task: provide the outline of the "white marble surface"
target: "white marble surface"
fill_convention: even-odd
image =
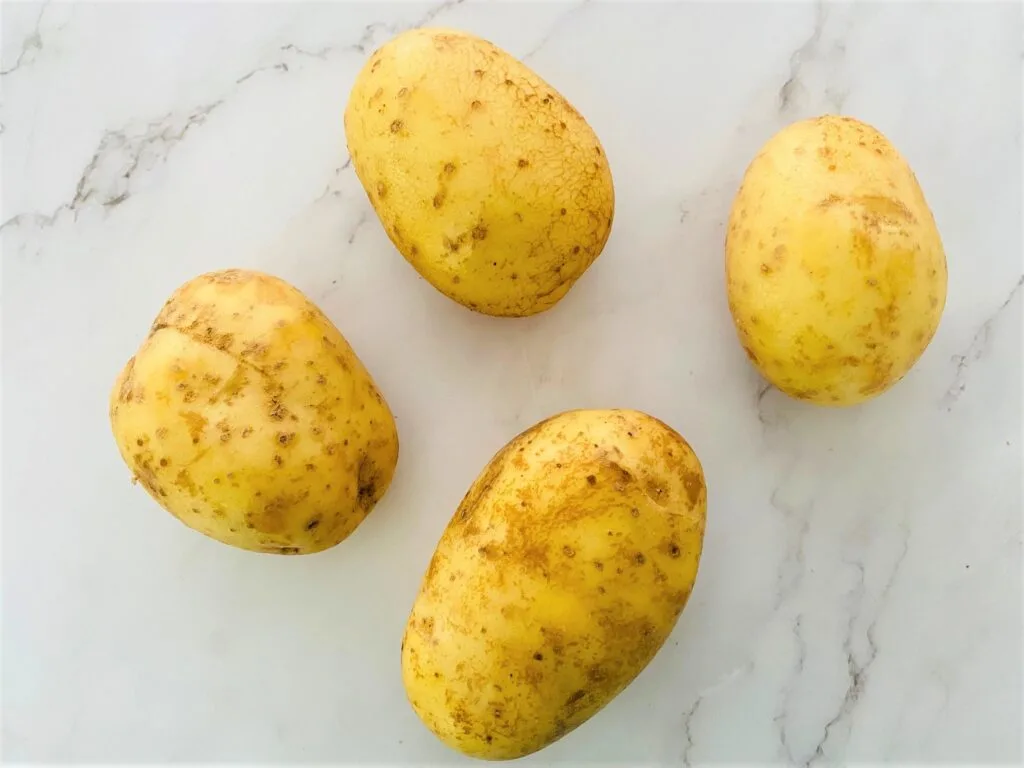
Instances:
[[[448,2],[428,4],[4,4],[2,68],[3,230],[3,749],[9,761],[225,761],[466,764],[432,737],[406,705],[397,663],[400,634],[434,543],[471,480],[494,451],[516,432],[562,408],[613,405],[646,409],[684,432],[702,458],[709,481],[709,524],[697,588],[671,639],[637,682],[590,722],[527,762],[649,764],[1021,761],[1021,12],[1018,4],[573,4]],[[108,431],[107,389],[170,290],[200,271],[229,266],[264,268],[292,281],[323,306],[374,373],[398,417],[403,455],[390,494],[352,538],[321,556],[286,559],[231,550],[183,527],[130,484]],[[368,53],[397,30],[421,23],[469,28],[523,57],[573,101],[599,133],[612,163],[618,201],[614,231],[605,253],[555,311],[524,321],[493,320],[462,310],[419,279],[390,245],[346,162],[341,116],[348,89]],[[914,371],[890,393],[860,408],[838,411],[801,405],[763,388],[734,338],[723,291],[723,220],[740,175],[760,143],[789,120],[837,109],[875,123],[901,148],[916,170],[948,246],[950,295],[939,333]]]

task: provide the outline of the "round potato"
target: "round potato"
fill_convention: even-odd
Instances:
[[[588,123],[567,100],[523,63],[487,41],[463,32],[443,29],[415,29],[399,35],[374,53],[356,79],[343,117],[352,164],[392,243],[421,275],[445,295],[467,307],[488,315],[521,316],[536,314],[555,305],[604,249],[613,222],[614,198],[610,168],[602,146]]]
[[[621,692],[653,658],[672,630],[689,597],[696,578],[705,529],[706,491],[702,467],[682,436],[652,416],[630,410],[583,410],[563,413],[537,425],[512,440],[491,461],[470,488],[440,540],[408,620],[401,651],[403,680],[411,705],[428,727],[447,745],[472,757],[509,760],[538,751],[582,724]]]
[[[848,117],[826,116],[791,124],[768,141],[747,170],[730,212],[725,249],[728,301],[739,337],[751,361],[772,384],[795,398],[822,404],[842,406],[859,403],[886,391],[912,368],[936,332],[946,300],[947,272],[945,255],[936,225],[913,171],[889,141],[873,127]]]
[[[123,459],[149,494],[183,523],[219,541],[248,550],[285,554],[313,553],[337,545],[357,527],[389,488],[398,458],[398,437],[392,414],[372,379],[340,332],[302,293],[278,278],[252,271],[230,270],[201,275],[180,287],[163,307],[141,347],[121,371],[111,392],[109,410],[113,433]]]

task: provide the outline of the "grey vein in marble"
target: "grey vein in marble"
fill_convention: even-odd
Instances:
[[[779,731],[779,737],[782,754],[790,765],[795,764],[795,760],[789,740],[788,731],[789,711],[796,686],[804,670],[808,650],[807,643],[802,631],[803,615],[798,613],[792,624],[791,631],[797,650],[796,659],[788,678],[780,694],[778,707],[774,715],[773,720]]]
[[[982,359],[988,349],[991,331],[994,325],[1019,295],[1024,284],[1024,274],[1017,281],[1006,298],[982,324],[974,335],[967,349],[963,353],[952,357],[956,367],[954,379],[942,400],[942,405],[950,412],[966,389],[969,370],[972,364]]]
[[[519,57],[521,61],[527,62],[542,50],[564,27],[568,23],[578,16],[591,2],[591,0],[581,0],[583,1],[573,5],[558,16],[548,29],[541,37],[539,41],[525,53]]]
[[[64,212],[76,215],[86,204],[98,199],[103,208],[114,208],[127,200],[131,195],[130,183],[144,165],[154,166],[157,161],[166,160],[167,152],[195,127],[202,124],[213,110],[225,103],[233,93],[233,88],[214,101],[195,107],[185,113],[170,113],[149,123],[141,133],[133,132],[130,126],[107,131],[102,137],[91,159],[81,174],[71,201],[57,207],[52,213],[24,212],[13,215],[0,224],[0,230],[29,224],[45,229],[56,224]],[[405,30],[425,26],[449,10],[462,4],[466,0],[448,0],[427,10],[421,17],[409,24],[393,24],[374,22],[365,26],[359,40],[339,49],[329,45],[317,51],[308,51],[294,44],[281,45],[279,50],[287,55],[325,60],[336,50],[363,55],[371,48],[381,44],[380,33],[390,36]],[[15,65],[5,73],[11,73],[22,64],[29,51],[41,48],[39,28],[49,0],[40,11],[34,32],[27,38]],[[251,69],[236,79],[233,86],[242,85],[258,74],[270,71],[289,72],[289,63],[283,60]],[[104,172],[114,174],[104,179]]]
[[[54,225],[65,212],[75,216],[92,201],[106,209],[114,208],[129,199],[132,193],[131,182],[139,174],[166,160],[171,149],[185,138],[193,128],[202,124],[213,111],[223,104],[224,100],[218,100],[197,108],[186,114],[168,114],[150,123],[140,130],[125,128],[106,132],[90,160],[81,173],[71,200],[61,205],[50,214],[30,213],[17,214],[1,224],[0,229],[28,222],[43,228]]]
[[[45,0],[41,6],[31,33],[22,41],[19,53],[13,65],[0,71],[0,76],[6,76],[33,62],[38,54],[43,48],[43,42],[41,32],[43,18],[52,0]]]
[[[836,113],[841,112],[848,94],[847,89],[838,88],[833,83],[835,69],[842,61],[845,54],[845,44],[842,35],[824,45],[823,38],[826,25],[835,9],[822,0],[817,0],[815,7],[815,15],[814,26],[807,40],[790,55],[788,77],[778,91],[778,113],[788,118],[799,111],[796,102],[797,94],[809,90],[803,81],[806,68],[813,65],[826,65],[829,69],[824,90],[825,100]]]
[[[879,646],[875,636],[876,627],[885,607],[886,600],[906,558],[909,547],[909,530],[902,525],[902,544],[876,601],[874,611],[864,632],[867,650],[861,659],[854,647],[854,629],[864,610],[866,569],[862,562],[851,563],[858,569],[859,579],[850,596],[851,601],[856,607],[851,611],[843,647],[847,662],[848,684],[836,713],[825,725],[821,738],[814,750],[814,754],[805,765],[814,765],[826,759],[825,749],[833,739],[835,728],[844,727],[848,738],[850,727],[849,721],[868,681],[868,675],[879,654]]]

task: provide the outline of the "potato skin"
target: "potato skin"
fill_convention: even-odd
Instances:
[[[492,760],[517,758],[540,750],[582,724],[623,690],[652,659],[672,630],[687,601],[696,577],[705,530],[706,491],[702,467],[682,436],[651,416],[631,410],[581,410],[566,412],[538,424],[507,443],[475,480],[441,537],[408,620],[402,646],[402,676],[411,705],[426,725],[447,745],[470,756]]]
[[[334,546],[351,534],[389,488],[398,458],[398,436],[392,414],[372,379],[340,332],[304,294],[276,277],[252,271],[228,270],[200,275],[177,289],[159,313],[146,340],[120,373],[110,394],[109,415],[119,451],[139,482],[157,502],[186,525],[224,543],[247,550],[284,554],[309,554]]]
[[[554,306],[601,253],[610,234],[614,212],[614,194],[610,168],[602,146],[586,120],[559,93],[524,64],[491,43],[467,33],[445,29],[417,29],[400,34],[374,53],[356,79],[343,117],[348,146],[356,172],[391,241],[419,273],[446,296],[480,313],[499,316],[527,316]]]
[[[937,329],[945,305],[947,282],[946,258],[936,224],[912,169],[887,139],[875,128],[851,118],[828,115],[791,124],[771,138],[748,167],[730,214],[725,249],[727,288],[730,309],[741,341],[751,361],[772,384],[793,397],[820,404],[842,406],[859,403],[885,392],[907,373],[923,353]]]

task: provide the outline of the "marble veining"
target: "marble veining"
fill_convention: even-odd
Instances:
[[[453,0],[441,3],[91,4],[13,3],[3,6],[0,126],[3,166],[4,471],[3,476],[3,746],[13,761],[220,761],[469,764],[433,740],[405,702],[398,669],[398,640],[432,547],[469,483],[489,457],[515,433],[564,408],[618,405],[648,410],[682,431],[702,459],[710,488],[708,530],[696,591],[669,642],[635,683],[590,722],[525,763],[658,765],[1021,762],[1022,261],[1021,10],[1017,4],[480,2]],[[322,556],[285,559],[232,551],[184,528],[132,487],[108,432],[106,391],[171,289],[201,271],[228,266],[263,268],[293,282],[325,308],[371,370],[396,413],[403,449],[393,488],[355,536]],[[615,178],[617,211],[608,248],[559,306],[535,318],[508,322],[471,314],[434,292],[395,252],[353,174],[340,123],[348,88],[368,54],[398,31],[424,25],[461,27],[482,34],[525,60],[575,103],[602,138]],[[862,407],[836,410],[802,406],[765,384],[749,366],[735,338],[725,302],[722,251],[726,215],[741,175],[762,142],[790,121],[825,112],[848,113],[879,126],[910,160],[935,214],[949,260],[949,297],[939,332],[918,364],[895,389]]]

